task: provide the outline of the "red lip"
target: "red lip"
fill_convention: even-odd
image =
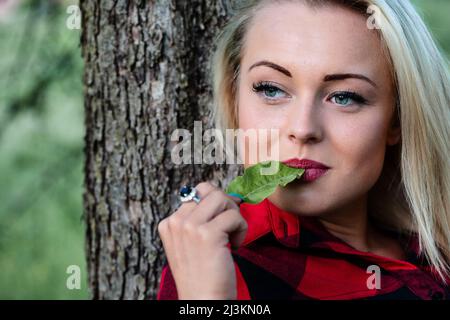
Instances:
[[[306,169],[300,180],[302,181],[309,182],[313,181],[317,179],[323,175],[328,171],[329,167],[321,163],[312,160],[304,159],[293,158],[281,162],[286,165],[292,167]]]
[[[313,161],[314,160],[304,159],[292,158],[281,162],[288,166],[297,168],[310,169],[329,169],[329,167],[319,162]]]

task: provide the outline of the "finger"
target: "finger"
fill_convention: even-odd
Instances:
[[[243,198],[242,197],[237,195],[238,194],[231,193],[226,194],[234,201],[239,205],[240,204],[243,202]]]
[[[221,231],[227,233],[229,238],[229,241],[232,247],[236,248],[240,246],[245,239],[247,233],[248,227],[247,223],[238,210],[230,209],[219,214],[213,219],[207,223],[207,228],[209,229]]]
[[[177,260],[173,255],[178,253],[177,252],[173,252],[172,247],[173,249],[173,237],[170,226],[173,222],[169,222],[169,218],[166,218],[159,222],[158,227],[158,231],[163,247],[168,263],[173,267],[177,265],[175,264]]]
[[[217,187],[216,187],[209,182],[201,182],[195,186],[195,188],[200,199],[201,199],[205,198],[208,194],[217,189]]]
[[[196,208],[197,204],[195,201],[189,201],[181,204],[181,206],[171,215],[173,216],[177,215],[177,219],[183,220],[187,218],[194,209]],[[195,186],[195,188],[200,199],[201,199],[207,196],[210,192],[214,190],[215,188],[211,183],[207,182],[201,182]]]
[[[174,213],[165,219],[164,223],[161,224],[161,228],[158,228],[165,252],[171,254],[167,254],[168,263],[176,267],[176,261],[183,261],[184,250],[178,250],[175,248],[182,248],[185,241],[183,236],[187,219],[192,211],[196,208],[197,204],[193,201],[183,203]],[[213,185],[207,182],[202,182],[195,187],[200,197],[205,197],[216,188]]]
[[[235,200],[231,197],[227,195],[221,189],[217,189],[211,192],[205,197],[207,198],[202,199],[195,209],[195,214],[190,215],[190,221],[192,218],[192,222],[198,225],[206,223],[211,220],[217,215],[226,210],[230,209],[239,210],[239,208]]]

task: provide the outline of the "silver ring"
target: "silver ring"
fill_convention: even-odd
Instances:
[[[200,200],[200,199],[198,195],[197,194],[197,190],[194,188],[188,185],[184,185],[180,190],[180,198],[181,202],[188,202],[192,200],[199,204]]]

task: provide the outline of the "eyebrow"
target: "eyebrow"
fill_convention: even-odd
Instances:
[[[369,83],[374,87],[378,87],[376,83],[369,78],[365,76],[360,74],[349,73],[345,73],[343,74],[334,74],[326,75],[323,80],[324,82],[333,81],[343,80],[352,78],[357,79],[359,79],[365,81]],[[261,66],[266,66],[278,71],[291,78],[292,78],[292,74],[285,68],[279,65],[269,61],[265,60],[254,63],[248,70],[249,71],[256,67]]]
[[[249,71],[258,66],[266,66],[274,69],[278,71],[291,78],[292,78],[292,74],[286,69],[283,67],[279,65],[266,60],[265,60],[254,63],[248,70]]]
[[[347,79],[352,78],[363,80],[369,83],[373,86],[377,88],[378,87],[376,83],[367,77],[363,75],[359,74],[347,73],[343,74],[338,74],[326,75],[323,80],[325,82],[330,81],[334,81]]]

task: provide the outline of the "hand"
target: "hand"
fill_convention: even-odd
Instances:
[[[193,200],[183,204],[171,215],[160,222],[158,226],[158,231],[160,235],[170,268],[176,284],[179,299],[200,299],[204,300],[211,299],[237,299],[236,278],[233,259],[230,250],[227,246],[229,242],[232,247],[237,247],[244,241],[247,230],[247,223],[240,213],[238,204],[240,199],[227,195],[222,190],[204,181],[196,186],[197,192],[201,200],[197,205]]]

